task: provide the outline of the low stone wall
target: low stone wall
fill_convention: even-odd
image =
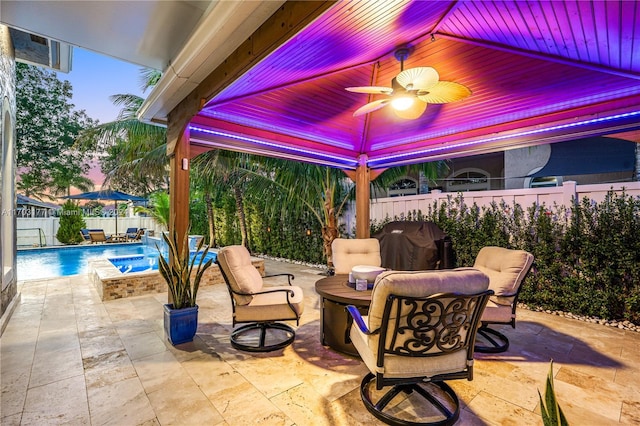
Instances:
[[[117,269],[108,259],[98,259],[90,262],[89,267],[89,276],[97,291],[103,301],[111,300],[154,293],[161,293],[168,291],[166,283],[158,271],[146,272],[137,272],[124,274]],[[201,287],[224,283],[224,281],[217,264],[213,264],[204,274],[200,284]],[[259,258],[252,257],[252,263],[258,270],[263,277],[265,275],[264,260]]]

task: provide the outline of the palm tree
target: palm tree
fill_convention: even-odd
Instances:
[[[202,182],[205,198],[210,200],[213,192],[228,190],[233,192],[242,239],[241,244],[248,248],[248,236],[244,205],[244,192],[247,179],[244,170],[248,170],[255,157],[241,153],[223,150],[212,150],[201,154],[192,160],[192,171],[195,170],[196,179]],[[213,209],[211,205],[207,205],[207,211],[212,213],[209,215],[210,241],[213,237],[214,232],[213,217]]]
[[[191,163],[190,186],[191,195],[197,198],[201,198],[204,200],[208,227],[208,246],[213,247],[217,246],[216,235],[214,201],[219,200],[225,191],[229,191],[226,186],[219,184],[218,179],[213,178],[210,174],[211,170],[209,170],[201,163],[204,159],[204,156],[196,157],[195,161]]]
[[[245,168],[243,172],[250,175],[254,178],[250,181],[249,190],[254,196],[263,196],[269,194],[280,199],[270,203],[274,210],[283,210],[299,213],[306,210],[312,214],[316,219],[321,228],[323,243],[323,249],[329,267],[333,267],[331,248],[332,241],[339,236],[337,220],[352,192],[354,185],[341,170],[312,164],[271,158],[261,158],[258,169]],[[274,212],[264,212],[268,214]]]
[[[169,195],[165,192],[159,191],[152,193],[149,197],[150,207],[139,206],[134,209],[136,213],[143,213],[148,215],[154,219],[158,224],[168,228],[170,213],[170,204]]]
[[[141,122],[137,119],[137,113],[145,99],[132,94],[118,94],[110,97],[113,103],[122,108],[116,120],[112,122],[101,124],[83,132],[76,142],[76,146],[86,150],[108,152],[113,156],[106,174],[105,184],[119,180],[129,181],[134,180],[148,182],[148,187],[166,184],[168,161],[166,153],[166,129],[162,127],[148,124]],[[143,91],[156,84],[161,74],[156,70],[143,69],[141,78]]]
[[[50,171],[52,182],[50,190],[53,195],[60,196],[67,196],[71,195],[70,190],[72,186],[83,192],[87,192],[92,190],[94,186],[93,181],[87,177],[82,175],[79,168],[55,168]]]
[[[263,197],[275,188],[281,199],[270,204],[273,208],[299,212],[305,210],[311,213],[317,220],[321,228],[324,254],[329,268],[333,267],[331,244],[339,235],[338,220],[348,200],[353,197],[354,183],[346,177],[343,171],[338,169],[306,163],[270,158],[260,157],[258,169],[245,168],[244,173],[249,174],[255,178],[250,181],[249,189],[253,195]],[[391,183],[397,181],[400,177],[412,173],[422,172],[428,179],[434,180],[446,166],[444,162],[436,162],[401,167],[390,169],[381,174],[374,182],[375,187],[386,188]]]
[[[18,181],[16,183],[17,190],[19,192],[27,197],[34,198],[39,200],[48,199],[52,199],[50,195],[47,191],[48,185],[41,173],[36,173],[33,171],[21,174]]]

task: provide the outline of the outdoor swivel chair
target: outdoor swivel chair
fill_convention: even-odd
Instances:
[[[505,335],[489,326],[493,324],[504,325],[510,325],[515,329],[517,300],[524,281],[532,267],[534,258],[532,254],[522,250],[515,250],[492,246],[481,248],[477,256],[473,267],[489,276],[490,282],[489,288],[493,290],[495,294],[490,299],[481,320],[481,326],[478,332],[478,342],[475,351],[485,353],[497,353],[506,351],[509,346],[509,340]]]
[[[336,238],[332,243],[332,256],[335,274],[347,274],[351,272],[353,267],[358,265],[377,266],[381,266],[380,244],[378,240],[374,238],[360,239],[350,239]]]
[[[370,372],[362,379],[360,396],[368,411],[383,422],[393,425],[451,425],[459,418],[459,401],[456,394],[445,381],[456,379],[473,380],[473,364],[474,342],[481,315],[492,291],[488,290],[489,280],[485,274],[471,267],[438,271],[387,271],[379,275],[373,287],[368,315],[363,318],[355,306],[346,307],[355,321],[350,330],[351,340]]]
[[[295,332],[292,327],[278,321],[295,320],[299,325],[299,319],[303,311],[304,304],[303,293],[300,287],[291,285],[293,274],[279,274],[264,277],[287,276],[288,285],[282,286],[264,286],[263,278],[258,271],[252,264],[250,254],[244,246],[236,245],[222,248],[217,255],[217,263],[227,286],[232,301],[233,317],[233,327],[240,323],[245,323],[231,332],[231,343],[234,348],[251,352],[268,352],[284,348],[293,342],[295,337]]]

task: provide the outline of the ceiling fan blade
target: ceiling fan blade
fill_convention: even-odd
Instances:
[[[436,85],[427,90],[425,90],[422,94],[420,90],[417,94],[419,99],[425,102],[435,104],[440,104],[458,101],[468,97],[472,93],[470,89],[463,85],[458,83],[446,81],[439,81]]]
[[[419,118],[425,111],[427,107],[427,103],[423,102],[419,99],[415,99],[413,105],[409,108],[405,110],[398,110],[394,109],[394,113],[400,118],[410,120]]]
[[[417,67],[405,70],[398,74],[396,78],[397,82],[403,87],[408,90],[425,90],[429,89],[437,83],[439,79],[439,75],[435,69],[431,67]]]
[[[388,87],[376,86],[364,86],[360,87],[348,87],[344,89],[351,92],[359,93],[372,94],[385,94],[389,95],[393,93],[393,89]]]
[[[354,117],[366,114],[380,109],[391,101],[388,99],[381,99],[383,100],[378,100],[368,103],[361,107],[356,110],[353,115]]]

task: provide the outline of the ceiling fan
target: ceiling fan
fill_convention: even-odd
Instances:
[[[410,54],[408,47],[396,50],[394,57],[401,63],[401,71],[391,82],[392,87],[376,86],[346,87],[347,91],[358,93],[387,95],[388,98],[372,101],[359,108],[354,112],[353,116],[358,116],[370,113],[382,108],[387,105],[391,105],[395,114],[399,117],[405,119],[417,119],[424,113],[428,104],[440,104],[458,101],[468,97],[471,93],[470,89],[461,84],[448,81],[440,81],[438,72],[433,67],[417,67],[404,70],[404,62]]]

